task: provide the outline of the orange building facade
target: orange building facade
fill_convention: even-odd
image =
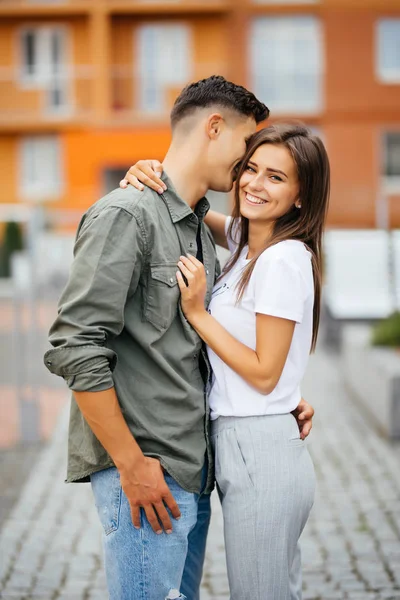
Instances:
[[[400,227],[400,0],[325,0],[305,2],[297,0],[101,0],[0,0],[0,162],[2,189],[0,204],[40,203],[51,209],[82,211],[114,186],[128,166],[139,158],[156,157],[162,159],[170,140],[168,114],[176,95],[186,82],[218,73],[253,90],[271,109],[271,120],[301,119],[323,136],[332,164],[332,191],[329,224],[334,227]]]

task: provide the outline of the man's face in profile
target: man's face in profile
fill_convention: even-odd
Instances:
[[[208,159],[209,165],[209,173],[210,189],[221,192],[229,192],[232,188],[235,175],[235,168],[243,157],[246,151],[246,141],[256,132],[256,123],[253,117],[241,117],[225,121],[224,120],[219,137],[211,142]]]

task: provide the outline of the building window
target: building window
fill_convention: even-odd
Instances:
[[[137,93],[137,101],[139,110],[151,113],[160,113],[168,111],[170,107],[168,94],[183,86],[191,78],[191,31],[188,26],[180,24],[155,24],[142,26],[138,31],[137,46],[137,68],[138,76],[136,81]]]
[[[265,17],[257,18],[253,23],[250,39],[251,47],[251,87],[255,94],[275,113],[310,114],[319,112],[322,108],[322,83],[323,71],[321,26],[317,18],[310,16],[295,16],[291,17]]]
[[[382,173],[384,178],[385,188],[387,192],[400,193],[400,131],[390,132],[383,135],[383,164]]]
[[[115,167],[105,168],[102,174],[102,194],[105,195],[115,189],[119,187],[119,183],[125,176],[127,169],[121,166],[120,168]]]
[[[60,141],[58,137],[50,135],[48,136],[36,136],[26,137],[21,140],[20,147],[20,161],[19,172],[21,177],[20,184],[20,189],[21,195],[24,199],[29,200],[41,201],[59,196],[63,188],[62,165],[62,157]]]
[[[393,18],[391,19],[382,19],[377,24],[376,48],[377,56],[377,76],[382,82],[389,83],[400,83],[400,18]]]
[[[68,103],[68,91],[67,42],[66,29],[59,27],[35,27],[22,30],[20,38],[21,51],[20,82],[25,87],[31,87],[45,90],[45,104],[44,109],[50,113],[65,108]]]

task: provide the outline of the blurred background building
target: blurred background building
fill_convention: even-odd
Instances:
[[[163,158],[170,140],[169,111],[180,89],[188,82],[218,73],[253,90],[271,109],[271,120],[301,119],[322,136],[329,152],[332,168],[332,190],[329,225],[340,238],[329,238],[327,260],[331,280],[325,299],[335,336],[341,319],[384,318],[400,305],[400,238],[381,230],[400,228],[400,0],[0,0],[0,413],[0,448],[47,438],[68,395],[62,381],[46,373],[41,360],[47,345],[47,331],[56,314],[56,301],[65,282],[72,256],[73,234],[82,213],[100,197],[115,187],[130,165],[140,158]],[[229,211],[229,197],[212,194],[213,207]],[[367,238],[350,234],[350,240],[340,230],[368,229]]]
[[[0,158],[2,189],[0,203],[7,203],[7,219],[12,216],[12,205],[39,204],[53,211],[75,211],[74,225],[80,213],[102,195],[117,185],[126,168],[139,158],[163,157],[169,142],[168,113],[180,89],[188,82],[218,73],[250,88],[271,108],[271,119],[301,119],[318,131],[327,145],[332,165],[332,196],[329,224],[335,227],[373,227],[400,226],[400,0],[88,0],[0,0]]]
[[[54,428],[59,416],[67,418],[69,391],[63,380],[50,375],[43,365],[43,355],[48,346],[48,329],[56,317],[57,301],[68,276],[76,227],[83,212],[101,196],[116,187],[130,165],[142,158],[163,158],[170,142],[169,111],[184,84],[218,73],[253,90],[271,109],[271,120],[302,120],[325,140],[332,167],[332,189],[328,228],[324,241],[323,324],[316,356],[312,360],[304,395],[317,408],[312,443],[321,496],[305,541],[307,598],[399,598],[400,580],[399,455],[400,423],[400,0],[0,0],[0,554],[0,598],[105,598],[105,591],[99,576],[101,559],[95,523],[87,509],[92,503],[80,485],[62,492],[66,446],[64,426]],[[211,590],[215,572],[216,589],[222,590],[222,524],[214,517],[215,541],[211,541],[206,567],[207,590]],[[229,195],[211,194],[213,208],[229,211]],[[46,454],[40,451],[55,431]],[[26,481],[21,503],[15,504]]]

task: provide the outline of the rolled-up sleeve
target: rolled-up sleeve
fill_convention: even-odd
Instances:
[[[107,340],[119,334],[124,326],[124,312],[127,296],[135,291],[139,280],[145,252],[143,232],[134,215],[120,207],[108,207],[95,216],[81,223],[74,249],[74,257],[68,282],[59,302],[58,316],[50,329],[49,340],[53,347],[44,356],[45,365],[51,372],[64,378],[71,389],[75,391],[100,391],[113,387],[112,373],[118,360],[114,351],[107,347]]]

